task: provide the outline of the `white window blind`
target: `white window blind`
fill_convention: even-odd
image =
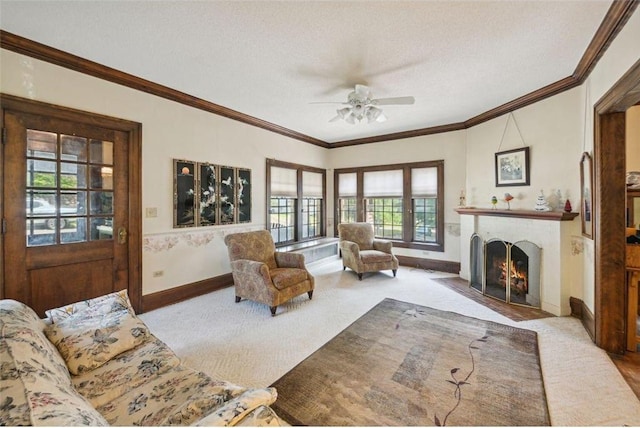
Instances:
[[[386,197],[390,196],[401,197],[403,194],[403,170],[388,170],[384,171],[364,172],[364,197]]]
[[[345,198],[348,197],[355,197],[357,194],[357,173],[345,173],[339,174],[338,181],[339,179],[338,187],[339,185],[338,196]]]
[[[411,181],[412,197],[436,197],[437,195],[438,184],[437,179],[437,168],[433,167],[428,168],[415,168],[411,170]]]
[[[323,194],[323,175],[319,173],[307,171],[302,171],[303,189],[303,196],[307,198],[322,198]]]
[[[297,171],[293,169],[271,166],[271,196],[276,197],[297,197]]]

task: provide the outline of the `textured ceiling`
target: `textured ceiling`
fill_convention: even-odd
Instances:
[[[0,1],[0,26],[3,30],[177,90],[291,130],[330,143],[462,122],[572,74],[612,3],[608,1],[327,1]],[[375,98],[413,95],[415,105],[383,106],[387,122],[349,124],[342,121],[330,122],[338,105],[310,103],[322,101],[344,101],[356,83],[369,85]]]

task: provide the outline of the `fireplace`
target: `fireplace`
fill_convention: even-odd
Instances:
[[[529,241],[518,241],[514,243],[495,238],[485,241],[477,234],[472,234],[470,245],[470,287],[486,295],[513,304],[539,308],[541,304],[540,287],[541,248]]]
[[[505,247],[514,243],[528,255],[526,306],[533,306],[557,316],[566,316],[571,314],[571,308],[569,304],[573,286],[578,287],[583,281],[582,262],[583,253],[574,253],[576,243],[584,244],[584,252],[589,251],[588,240],[583,241],[579,221],[573,221],[578,214],[558,211],[540,212],[532,210],[509,210],[461,208],[455,210],[460,214],[460,277],[469,281],[473,289],[484,293],[485,251],[485,242],[497,238],[505,241]],[[513,292],[509,299],[516,300],[518,296]],[[521,243],[524,239],[530,243]],[[531,243],[536,245],[530,248]]]

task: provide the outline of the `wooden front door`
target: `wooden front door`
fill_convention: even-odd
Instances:
[[[139,307],[140,290],[139,271],[139,211],[132,213],[132,207],[139,207],[137,194],[135,174],[131,175],[132,133],[122,126],[124,122],[53,106],[24,102],[4,97],[2,101],[5,138],[3,161],[3,210],[4,230],[3,239],[4,297],[25,302],[41,315],[48,309],[124,289],[128,290],[134,306]]]

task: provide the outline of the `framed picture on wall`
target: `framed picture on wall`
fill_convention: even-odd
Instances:
[[[589,238],[593,238],[593,222],[594,218],[593,205],[593,165],[591,156],[588,152],[584,152],[581,157],[580,164],[581,199],[581,215],[582,235]]]
[[[529,161],[529,146],[521,148],[495,153],[495,179],[496,187],[517,186],[525,186],[530,184]]]
[[[236,205],[235,182],[236,175],[235,168],[232,167],[220,166],[219,171],[220,171],[219,178],[219,189],[220,195],[219,199],[220,219],[220,224],[231,224],[235,222]]]
[[[196,174],[196,162],[184,160],[174,159],[173,177],[174,191],[174,228],[196,226],[196,210],[195,212],[196,202],[195,194]]]
[[[244,223],[251,222],[251,212],[252,208],[251,199],[252,196],[251,171],[250,169],[237,168],[237,223]]]
[[[218,223],[217,214],[218,183],[217,182],[218,170],[217,166],[209,163],[198,163],[199,179],[199,218],[198,223],[202,226],[216,225]]]

